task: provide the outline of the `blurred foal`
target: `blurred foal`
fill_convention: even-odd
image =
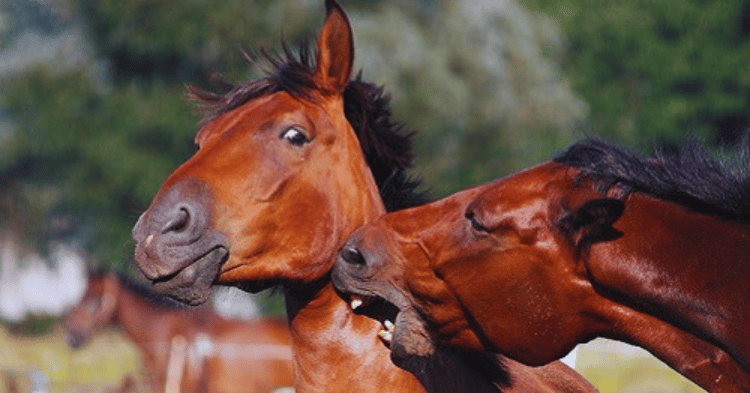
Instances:
[[[92,335],[111,323],[117,325],[142,353],[144,364],[154,385],[154,390],[160,392],[232,392],[265,393],[281,387],[294,386],[289,333],[285,321],[272,319],[244,320],[225,319],[207,307],[194,308],[185,306],[156,294],[122,275],[98,272],[90,274],[88,286],[83,298],[70,312],[66,322],[67,340],[71,347],[78,348],[90,339]]]

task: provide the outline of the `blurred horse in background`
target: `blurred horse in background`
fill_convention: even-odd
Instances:
[[[595,138],[576,144],[551,161],[486,184],[471,188],[434,203],[389,214],[359,229],[343,248],[332,275],[334,285],[360,303],[384,302],[393,305],[392,351],[403,359],[420,355],[423,347],[441,343],[467,349],[491,350],[531,365],[545,364],[564,355],[578,343],[600,336],[639,345],[694,382],[712,392],[750,392],[750,187],[750,149],[746,145],[736,162],[723,162],[712,158],[698,142],[689,143],[678,153],[647,157]]]
[[[175,392],[234,392],[263,393],[294,385],[289,334],[285,321],[273,319],[243,320],[225,319],[208,307],[189,307],[159,295],[124,276],[109,272],[92,272],[89,278],[88,286],[82,299],[69,313],[66,322],[66,334],[69,345],[74,348],[82,346],[97,332],[110,324],[117,325],[142,353],[144,365],[154,386],[154,391],[170,393]]]

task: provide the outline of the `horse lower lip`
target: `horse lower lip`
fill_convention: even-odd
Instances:
[[[152,281],[153,289],[158,292],[182,302],[192,305],[198,305],[204,303],[208,298],[211,292],[211,286],[217,277],[219,272],[220,268],[228,255],[228,251],[222,247],[218,247],[213,249],[194,262],[170,276]]]
[[[425,327],[419,320],[414,309],[410,309],[399,312],[394,322],[394,327],[392,331],[392,339],[390,344],[391,352],[391,358],[395,364],[402,366],[406,365],[409,359],[431,357],[434,353],[436,348],[431,340],[426,333]]]

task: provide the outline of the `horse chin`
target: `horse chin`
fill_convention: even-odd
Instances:
[[[426,328],[426,324],[415,309],[410,307],[406,309],[401,309],[396,318],[392,339],[390,344],[392,361],[398,366],[411,371],[415,364],[420,364],[435,354],[436,350],[435,345]]]
[[[205,302],[209,297],[211,293],[211,287],[217,277],[222,264],[227,260],[228,252],[226,248],[220,246],[214,248],[191,264],[171,275],[159,278],[152,281],[152,286],[155,291],[179,301],[191,305],[199,305]]]

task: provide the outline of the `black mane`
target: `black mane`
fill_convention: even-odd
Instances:
[[[352,126],[360,142],[367,162],[372,172],[387,210],[392,211],[425,203],[427,199],[423,193],[415,192],[420,182],[407,174],[414,156],[411,138],[414,133],[404,133],[402,124],[391,120],[390,97],[377,85],[362,81],[361,74],[347,85],[344,94],[345,116]],[[310,99],[315,90],[313,57],[308,45],[302,45],[296,55],[283,45],[281,54],[262,50],[246,58],[254,65],[264,62],[270,65],[270,69],[265,70],[266,77],[236,85],[219,82],[225,93],[213,93],[190,87],[190,94],[207,113],[206,122],[232,110],[253,99],[280,91],[284,91],[298,98]]]
[[[733,160],[725,159],[721,160],[709,154],[704,146],[697,140],[691,140],[675,152],[668,153],[660,151],[653,157],[647,157],[622,147],[595,138],[591,138],[575,144],[554,158],[556,162],[582,169],[580,179],[590,179],[602,194],[614,186],[620,186],[626,194],[635,191],[678,203],[702,213],[715,215],[731,220],[750,221],[750,143],[744,143],[738,149]]]

